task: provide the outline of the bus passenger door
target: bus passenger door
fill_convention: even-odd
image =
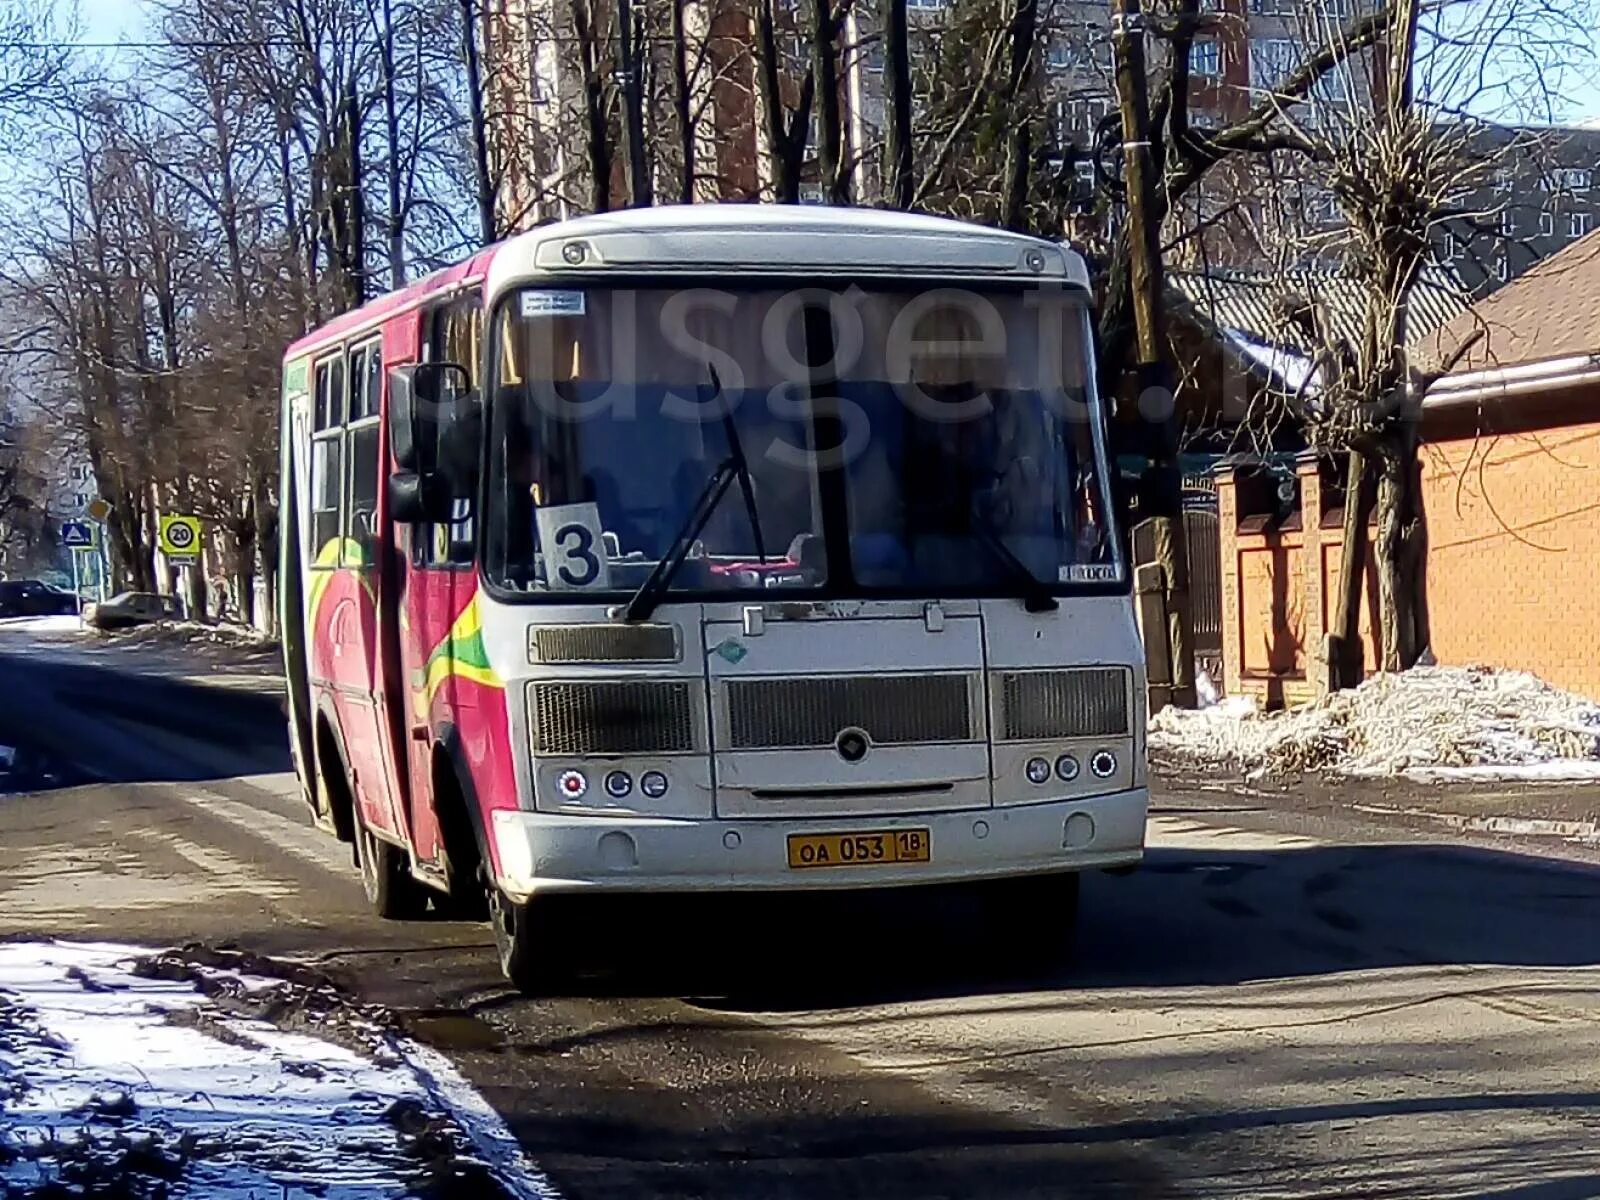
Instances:
[[[460,727],[462,715],[455,710],[451,679],[450,633],[476,596],[473,513],[469,501],[457,501],[454,521],[410,525],[403,567],[406,579],[400,605],[401,676],[405,698],[404,727],[409,767],[408,814],[416,856],[426,865],[444,868],[444,843],[434,799],[434,749],[436,736],[447,727]],[[482,325],[481,294],[473,289],[424,312],[422,319],[422,357],[427,361],[459,362],[476,379]]]
[[[349,416],[346,432],[346,489],[340,566],[352,581],[332,613],[330,632],[340,680],[336,700],[361,818],[372,830],[403,840],[406,831],[399,812],[396,771],[390,751],[389,724],[384,715],[383,659],[379,613],[383,543],[378,526],[378,490],[384,474],[380,402],[383,378],[381,345],[375,341],[351,349],[348,360]]]

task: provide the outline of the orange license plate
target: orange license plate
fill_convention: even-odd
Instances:
[[[809,835],[790,835],[787,840],[788,866],[794,869],[924,863],[931,862],[931,835],[929,829],[903,829],[890,831],[846,832]]]

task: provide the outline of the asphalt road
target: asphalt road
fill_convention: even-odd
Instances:
[[[0,936],[55,934],[162,944],[198,940],[314,960],[362,996],[398,1009],[414,1033],[444,1048],[497,1106],[559,1188],[571,1197],[1425,1197],[1537,1200],[1600,1195],[1600,873],[1549,843],[1459,842],[1448,828],[1356,811],[1336,793],[1269,796],[1223,791],[1168,793],[1152,823],[1149,864],[1135,877],[1089,879],[1076,954],[1061,964],[1021,974],[994,966],[964,894],[904,894],[811,902],[640,904],[590,912],[591,969],[560,998],[523,1000],[500,984],[482,927],[440,921],[388,926],[367,915],[346,853],[307,824],[291,794],[284,743],[271,700],[122,671],[114,654],[90,658],[8,640],[0,642],[0,743],[18,750],[0,796]],[[1046,935],[1048,915],[1020,914]]]

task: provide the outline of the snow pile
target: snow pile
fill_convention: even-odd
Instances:
[[[0,1198],[112,1195],[140,1200],[183,1195],[229,1198],[329,1195],[353,1198],[419,1194],[554,1198],[554,1191],[525,1163],[499,1120],[438,1055],[370,1026],[368,1045],[351,1035],[339,1043],[233,1012],[222,1000],[256,997],[268,990],[280,1005],[296,985],[219,970],[189,971],[125,946],[49,943],[0,945]]]
[[[1600,705],[1558,690],[1525,673],[1474,668],[1423,667],[1401,674],[1378,675],[1356,688],[1292,711],[1262,714],[1246,699],[1235,698],[1197,712],[1166,708],[1151,720],[1149,750],[1153,759],[1181,767],[1237,769],[1252,778],[1287,776],[1314,771],[1345,775],[1425,774],[1438,779],[1460,770],[1463,778],[1549,776],[1556,763],[1563,778],[1600,778]]]

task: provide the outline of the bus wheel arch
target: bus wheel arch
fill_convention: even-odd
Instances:
[[[355,801],[345,753],[334,722],[325,711],[317,715],[315,739],[317,787],[320,795],[319,810],[330,822],[339,841],[355,846]]]

